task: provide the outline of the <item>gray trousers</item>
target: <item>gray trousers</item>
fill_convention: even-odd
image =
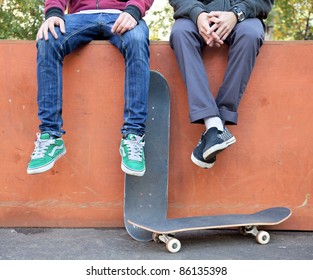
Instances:
[[[260,20],[255,18],[247,19],[237,24],[225,42],[229,46],[228,53],[228,61],[222,84],[215,99],[212,94],[202,57],[202,52],[206,45],[198,31],[197,27],[191,20],[180,18],[175,21],[170,38],[170,43],[175,53],[176,59],[183,79],[185,83],[188,95],[189,113],[191,123],[203,123],[203,118],[214,117],[220,117],[222,121],[228,124],[237,124],[238,118],[238,106],[246,87],[252,72],[259,50],[263,43],[264,39],[264,27]]]

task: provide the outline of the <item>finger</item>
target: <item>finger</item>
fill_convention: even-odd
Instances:
[[[228,33],[225,33],[221,39],[221,40],[225,41],[230,33],[231,32],[226,32]]]
[[[65,24],[63,20],[61,20],[60,23],[60,30],[62,34],[65,34],[66,32],[65,28]]]
[[[206,36],[205,39],[206,44],[209,46],[214,46],[215,41],[213,37],[211,36]]]
[[[111,30],[112,33],[116,33],[117,25],[118,27],[117,22],[115,22],[112,27]]]
[[[113,25],[111,29],[112,32],[114,33],[118,33],[121,28],[120,26],[123,20],[123,17],[121,16],[119,16]]]
[[[213,40],[214,41],[219,43],[222,44],[223,42],[220,37],[216,32],[212,32],[211,35],[211,36]]]
[[[213,47],[215,46],[218,47],[222,46],[224,43],[223,41],[215,41],[211,39],[207,44],[208,46]]]
[[[42,26],[38,31],[36,37],[36,41],[41,40],[43,37]]]
[[[210,26],[213,26],[211,25],[216,24],[218,26],[221,24],[222,20],[220,18],[216,17],[211,17],[210,19],[209,17]]]
[[[121,35],[127,31],[128,30],[124,27],[122,27],[120,26],[117,31],[116,33],[120,35]]]
[[[219,26],[216,24],[210,24],[208,29],[207,32],[208,35],[212,34],[213,32],[217,30]]]
[[[51,34],[52,34],[55,39],[59,38],[58,37],[57,33],[56,32],[54,24],[50,24],[49,26],[49,30]]]
[[[120,24],[116,26],[115,31],[114,33],[118,34],[122,34],[124,30],[124,27],[122,23],[120,23]]]
[[[220,42],[215,42],[215,46],[219,48],[220,47],[224,44],[223,40],[220,44]]]
[[[130,21],[127,25],[127,30],[130,30],[136,27],[137,23],[136,21]]]
[[[199,33],[203,39],[206,44],[208,44],[208,43],[210,40],[211,36],[206,34],[208,33],[207,32],[202,30],[199,30]]]
[[[221,12],[216,11],[212,11],[207,15],[211,18],[214,18],[219,19],[221,16]]]
[[[216,34],[213,36],[217,36],[219,34],[218,31],[220,28],[220,24],[215,23],[210,25],[208,31],[207,29],[207,34],[210,35],[214,33]]]
[[[221,39],[221,40],[225,41],[223,40],[227,40],[226,39],[230,33],[230,29],[226,27],[225,28],[221,28],[221,30],[217,30],[220,32],[218,34]]]
[[[125,18],[117,27],[115,31],[115,33],[122,35],[123,34],[127,31],[128,31],[134,28],[137,24],[137,22],[132,20],[127,19]]]
[[[49,38],[48,32],[48,28],[43,27],[43,35],[45,40],[48,40]]]
[[[225,32],[223,27],[221,27],[217,30],[216,30],[215,34],[211,35],[216,39],[220,39],[224,36]]]

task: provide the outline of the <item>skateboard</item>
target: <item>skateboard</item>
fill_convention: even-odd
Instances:
[[[209,216],[201,216],[170,219],[157,220],[150,221],[148,218],[142,219],[138,217],[135,219],[128,219],[128,223],[135,228],[139,228],[151,233],[152,233],[152,239],[158,243],[165,243],[168,251],[174,253],[178,252],[182,246],[178,239],[174,238],[174,234],[180,232],[208,229],[217,229],[234,228],[238,227],[240,232],[245,235],[249,234],[255,236],[257,242],[263,245],[268,243],[270,241],[270,237],[269,233],[263,230],[258,230],[258,226],[267,226],[276,225],[283,222],[291,216],[291,209],[284,207],[273,207],[251,214],[232,214]]]
[[[145,145],[146,171],[143,177],[125,175],[124,186],[124,222],[126,230],[131,237],[138,241],[152,241],[151,233],[138,227],[134,227],[127,222],[127,220],[148,220],[155,223],[161,220],[166,219],[168,199],[167,195],[168,191],[168,169],[169,147],[170,111],[170,94],[167,82],[163,76],[158,71],[150,71],[150,79],[148,105],[148,117],[146,122]]]

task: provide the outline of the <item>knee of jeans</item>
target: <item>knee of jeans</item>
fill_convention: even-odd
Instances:
[[[145,42],[148,38],[149,40],[149,29],[144,20],[140,20],[136,27],[124,33],[124,38],[127,40],[137,42]]]
[[[149,37],[140,32],[126,32],[128,33],[124,38],[124,42],[123,44],[125,49],[132,50],[134,50],[139,56],[141,52],[148,53],[149,53]]]
[[[132,45],[136,44],[141,45],[148,44],[149,40],[149,32],[147,31],[145,31],[139,28],[137,30],[136,28],[131,30],[126,33],[125,34],[127,38],[127,41]]]
[[[37,41],[36,46],[39,53],[45,53],[47,49],[56,50],[60,49],[58,41],[53,38],[49,38],[48,40],[42,39]]]

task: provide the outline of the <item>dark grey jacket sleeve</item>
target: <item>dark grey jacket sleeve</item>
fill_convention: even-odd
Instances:
[[[189,18],[195,22],[195,24],[200,13],[205,12],[207,12],[206,7],[203,3],[197,0],[169,0],[170,5],[173,7],[174,11],[174,17],[175,19],[180,18]]]
[[[268,15],[272,8],[274,0],[246,0],[242,1],[238,0],[169,0],[170,5],[174,8],[174,18],[187,18],[191,19],[195,24],[200,13],[204,12],[219,11],[229,11],[235,6],[239,6],[245,14],[245,18],[256,18],[265,19]]]
[[[237,5],[241,8],[244,13],[246,18],[255,18],[266,19],[268,15],[271,10],[274,3],[274,0],[265,0],[259,1],[251,0],[248,0],[244,1],[231,1],[233,6]]]

